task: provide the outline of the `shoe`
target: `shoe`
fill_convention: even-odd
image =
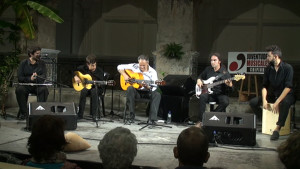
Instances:
[[[135,114],[132,112],[130,112],[129,122],[132,123],[134,123],[135,118]]]
[[[79,115],[77,118],[77,120],[79,120],[84,119],[82,118],[84,117]]]
[[[21,114],[18,119],[20,120],[24,120],[28,117],[26,115],[22,114]]]
[[[151,125],[155,125],[157,123],[153,120],[148,120],[148,122],[147,123]]]
[[[279,138],[279,132],[277,131],[273,131],[273,134],[271,135],[270,140],[278,140]]]

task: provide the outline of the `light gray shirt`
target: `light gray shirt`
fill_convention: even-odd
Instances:
[[[142,73],[144,78],[144,80],[148,80],[153,81],[150,86],[152,87],[152,91],[155,91],[157,89],[157,85],[154,82],[158,80],[158,78],[156,70],[154,69],[149,65],[149,70],[146,72],[141,72],[141,70],[139,68],[139,64],[137,63],[132,63],[130,64],[122,64],[117,66],[118,71],[121,70],[129,69],[136,73]],[[143,90],[145,88],[143,87],[139,90]]]

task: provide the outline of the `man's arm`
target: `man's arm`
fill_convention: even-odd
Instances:
[[[200,87],[204,86],[203,85],[203,80],[201,79],[205,78],[205,75],[206,77],[208,67],[206,67],[204,71],[198,76],[197,81],[197,85]]]
[[[119,70],[118,70],[121,75],[123,76],[125,81],[130,79],[128,75],[126,74],[124,68],[123,70],[121,69]]]
[[[201,79],[199,77],[197,80],[197,85],[200,87],[204,86],[203,85],[203,83]]]
[[[31,78],[33,76],[25,76],[24,71],[24,67],[26,62],[22,61],[19,66],[18,68],[18,72],[17,74],[18,78],[18,82],[27,83],[33,82],[31,80]]]
[[[279,106],[280,102],[284,99],[291,90],[291,89],[286,87],[282,92],[280,96],[278,97],[273,106],[274,110],[277,112],[279,112]]]
[[[130,79],[130,77],[126,74],[125,69],[130,69],[134,71],[133,69],[134,69],[133,65],[135,64],[120,64],[122,65],[118,65],[117,68],[117,69],[122,76],[123,76],[125,81]]]
[[[264,88],[262,90],[262,97],[263,109],[267,109],[268,108],[267,105],[268,104],[267,99],[267,90],[268,89]]]

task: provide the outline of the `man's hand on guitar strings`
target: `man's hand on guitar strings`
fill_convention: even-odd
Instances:
[[[149,89],[150,89],[150,86],[146,83],[144,82],[146,81],[142,81],[141,85],[146,88]]]
[[[200,88],[204,85],[203,84],[201,79],[197,79],[197,84]]]
[[[76,75],[74,77],[75,82],[79,84],[80,82],[81,84],[81,79]]]

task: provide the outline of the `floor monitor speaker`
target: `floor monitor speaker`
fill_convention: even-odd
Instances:
[[[214,112],[205,112],[203,115],[203,121],[202,119],[203,127],[204,131],[205,131],[209,138],[209,142],[212,143],[228,144],[241,145],[254,146],[256,143],[256,124],[255,115],[251,114],[243,113],[236,113]]]
[[[34,103],[29,103],[29,116],[26,121],[27,129],[31,130],[31,129],[33,125],[41,116],[46,115],[52,115],[57,116],[63,119],[65,123],[65,129],[68,130],[75,130],[77,127],[77,117],[75,105],[74,103],[70,103],[50,102],[32,102]]]
[[[192,79],[190,75],[167,75],[163,80],[167,83],[163,86],[159,86],[160,90],[161,90],[163,95],[182,96],[192,96],[195,89],[195,84],[196,84],[195,80]]]

